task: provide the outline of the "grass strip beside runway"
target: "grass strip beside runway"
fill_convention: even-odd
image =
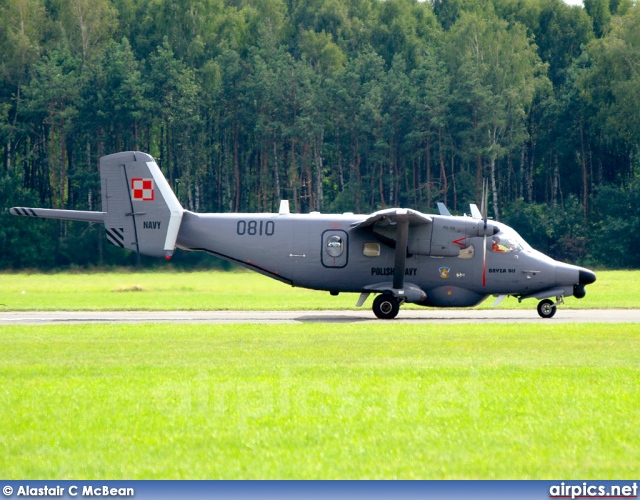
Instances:
[[[340,324],[270,325],[125,325],[4,326],[0,336],[0,474],[4,479],[301,478],[520,478],[606,479],[635,477],[640,449],[640,324],[541,325],[377,325]]]
[[[76,274],[72,273],[42,274],[0,274],[0,311],[39,310],[265,310],[313,310],[354,309],[359,294],[342,294],[333,298],[329,293],[295,288],[252,272],[210,272],[186,273],[157,272]],[[564,308],[606,308],[619,309],[640,307],[640,271],[602,271],[597,273],[598,281],[587,287],[587,296],[583,299],[567,298]],[[508,298],[498,306],[504,309],[535,309],[537,303],[535,299],[519,302],[514,298]],[[480,308],[489,308],[494,301],[491,296]],[[364,307],[371,308],[370,297]],[[402,307],[419,307],[408,305]]]

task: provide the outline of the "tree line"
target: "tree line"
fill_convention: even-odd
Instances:
[[[245,0],[0,0],[0,197],[3,201],[0,231],[0,269],[134,264],[137,258],[105,244],[101,229],[92,225],[10,218],[6,208],[18,205],[89,210],[100,210],[98,158],[121,150],[140,150],[153,154],[184,207],[198,212],[276,212],[280,199],[289,199],[293,211],[351,211],[364,214],[388,206],[406,206],[430,213],[441,200],[455,213],[468,212],[468,202],[479,202],[483,179],[490,180],[490,216],[512,225],[537,248],[559,259],[610,267],[639,267],[640,224],[636,211],[639,199],[640,107],[640,7],[632,0],[584,0],[584,8],[569,6],[558,0]]]

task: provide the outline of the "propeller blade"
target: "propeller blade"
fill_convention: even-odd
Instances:
[[[484,221],[484,228],[487,229],[488,209],[488,187],[487,180],[484,178],[483,183],[482,201],[481,210],[482,217]]]
[[[483,179],[483,185],[482,187],[480,209],[481,218],[484,218],[485,210],[485,200],[484,196],[485,186],[485,182]]]
[[[482,281],[482,287],[486,286],[486,273],[487,269],[486,262],[487,253],[486,246],[486,232],[483,237],[483,260]]]
[[[481,212],[484,223],[483,246],[483,260],[482,283],[482,287],[486,286],[486,277],[487,265],[486,267],[487,249],[486,251],[487,243],[486,239],[488,212],[488,186],[487,181],[485,178],[483,181],[483,188],[482,199]]]

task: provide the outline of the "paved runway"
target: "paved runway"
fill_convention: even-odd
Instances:
[[[103,323],[135,323],[152,322],[175,323],[247,323],[286,324],[326,322],[331,323],[355,323],[380,322],[369,308],[355,311],[350,310],[330,311],[111,311],[93,312],[89,311],[21,312],[0,312],[0,328],[4,325]],[[433,324],[456,323],[538,323],[542,322],[557,323],[573,323],[604,322],[609,323],[640,322],[640,309],[626,310],[582,310],[560,309],[551,320],[540,318],[535,309],[527,310],[502,310],[470,309],[462,310],[426,309],[424,310],[401,310],[398,316],[392,323],[416,323]]]

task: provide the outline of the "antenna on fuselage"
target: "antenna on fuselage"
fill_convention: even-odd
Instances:
[[[481,211],[480,211],[475,203],[471,204],[470,205],[471,217],[475,219],[482,219],[483,217]]]
[[[289,200],[281,200],[280,203],[279,211],[279,215],[286,215],[290,214]]]
[[[446,207],[444,203],[440,202],[438,202],[437,205],[440,215],[447,216],[451,216],[451,214],[447,208]]]

